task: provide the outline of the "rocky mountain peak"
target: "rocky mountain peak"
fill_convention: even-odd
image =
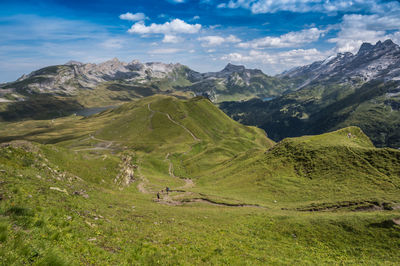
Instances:
[[[368,53],[372,51],[377,52],[385,52],[394,49],[396,50],[400,48],[397,44],[396,44],[390,39],[388,39],[383,42],[382,41],[378,41],[375,45],[373,45],[369,43],[363,43],[360,48],[356,56],[361,55]]]
[[[374,49],[374,45],[373,45],[370,43],[363,43],[360,48],[357,54],[363,54],[368,52]]]
[[[245,67],[242,65],[236,65],[229,63],[228,63],[222,71],[223,72],[241,72],[245,70]]]
[[[339,54],[330,57],[323,61],[315,62],[307,66],[299,67],[284,73],[280,76],[286,76],[291,78],[298,77],[304,78],[304,81],[297,88],[301,88],[311,83],[315,80],[328,82],[337,80],[338,78],[343,81],[356,80],[361,80],[365,82],[382,77],[386,80],[400,80],[400,46],[394,43],[391,39],[383,41],[378,41],[375,45],[368,43],[363,43],[360,47],[358,53],[354,55],[350,53]]]

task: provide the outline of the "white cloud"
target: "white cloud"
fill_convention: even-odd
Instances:
[[[161,49],[157,49],[151,50],[147,53],[152,54],[173,54],[181,51],[181,49],[171,48],[159,48]]]
[[[128,12],[124,14],[122,14],[118,17],[123,20],[136,21],[142,21],[146,19],[146,17],[144,13],[137,13],[133,14],[129,12]]]
[[[396,14],[390,14],[380,15],[376,14],[372,15],[363,15],[355,14],[343,16],[343,20],[339,26],[339,30],[337,37],[327,40],[332,43],[336,43],[336,52],[349,52],[356,53],[363,42],[367,42],[374,43],[380,40],[391,39],[398,43],[400,34],[400,17]]]
[[[200,16],[197,16],[197,15],[193,17],[192,20],[196,20],[200,19]]]
[[[201,44],[203,47],[218,46],[224,43],[236,43],[241,41],[240,39],[233,35],[229,35],[228,37],[224,37],[213,35],[209,36],[199,37],[198,40],[202,42]]]
[[[206,36],[202,37],[199,37],[198,40],[201,41],[203,46],[213,46],[220,45],[226,40],[222,37],[218,36]]]
[[[282,1],[262,0],[230,0],[229,2],[220,4],[216,7],[223,8],[243,8],[251,10],[254,14],[265,13],[275,13],[281,11],[286,11],[302,13],[309,12],[317,12],[330,13],[343,11],[354,12],[366,11],[379,12],[383,13],[387,11],[392,10],[395,8],[399,8],[400,4],[396,1],[368,0],[335,0],[331,1],[327,0],[286,0]]]
[[[165,35],[162,41],[164,43],[177,43],[183,40],[179,37],[174,35],[167,35],[169,34]]]
[[[143,21],[135,23],[128,31],[130,33],[135,34],[166,34],[164,35],[171,34],[181,33],[190,34],[198,33],[202,26],[199,24],[189,24],[182,20],[178,19],[175,19],[170,22],[166,22],[163,24],[157,24],[153,23],[147,27]]]
[[[301,31],[295,32],[290,32],[286,34],[282,35],[278,37],[272,37],[268,36],[263,38],[256,39],[251,41],[238,44],[238,47],[245,48],[251,48],[255,49],[262,48],[268,48],[272,47],[276,48],[289,47],[295,47],[306,43],[310,43],[319,40],[320,36],[324,34],[325,30],[320,30],[316,28],[306,29]]]
[[[312,49],[298,49],[287,51],[275,53],[270,53],[264,52],[257,50],[252,50],[245,54],[236,52],[225,55],[219,59],[224,60],[231,62],[238,63],[256,63],[264,65],[266,64],[273,69],[270,70],[276,73],[297,66],[308,64],[326,58],[329,52],[321,52],[314,48]]]

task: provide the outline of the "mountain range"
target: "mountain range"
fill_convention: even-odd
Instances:
[[[400,147],[400,47],[389,39],[383,42],[378,42],[374,45],[367,43],[362,44],[357,54],[341,53],[310,65],[295,68],[279,75],[278,77],[293,86],[292,91],[269,101],[264,101],[257,99],[244,102],[229,102],[223,103],[219,106],[232,117],[246,124],[258,126],[266,130],[269,136],[276,141],[286,137],[299,136],[307,134],[318,134],[352,125],[360,126],[377,146]]]
[[[198,95],[204,95],[214,102],[220,102],[224,100],[241,100],[256,97],[273,97],[281,94],[286,88],[283,82],[276,78],[265,75],[262,71],[255,69],[247,69],[243,66],[236,66],[229,63],[221,72],[198,73],[181,64],[167,64],[154,62],[150,63],[141,63],[135,60],[129,63],[121,62],[117,58],[98,64],[85,64],[74,61],[61,65],[47,67],[22,76],[17,81],[0,85],[0,110],[4,111],[0,116],[7,120],[27,117],[28,112],[34,118],[42,118],[65,114],[84,108],[115,105],[135,99],[156,94],[166,94],[187,97],[192,97]],[[40,112],[32,112],[36,109],[40,109]]]
[[[272,140],[278,141],[284,138],[309,134],[319,134],[352,125],[359,126],[373,141],[376,146],[400,147],[400,47],[390,40],[374,44],[364,43],[356,54],[342,53],[308,65],[295,68],[273,77],[266,75],[259,69],[247,69],[243,66],[229,64],[219,72],[199,73],[181,64],[143,63],[135,60],[129,63],[121,62],[117,58],[98,64],[85,64],[74,61],[61,65],[47,67],[23,76],[16,81],[0,85],[0,118],[5,121],[14,121],[24,119],[44,119],[62,116],[90,108],[113,106],[139,98],[157,94],[162,94],[188,98],[199,95],[205,96],[218,105],[231,117],[247,125],[255,125],[264,129]]]

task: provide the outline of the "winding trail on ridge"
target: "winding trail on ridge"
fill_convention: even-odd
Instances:
[[[195,141],[202,141],[194,135],[188,128],[171,118],[171,116],[167,113],[159,111],[155,111],[151,109],[150,104],[150,103],[146,106],[148,106],[148,110],[153,113],[150,116],[150,121],[155,112],[158,112],[167,116],[168,119],[173,123],[179,126],[184,129],[184,130],[190,134]]]
[[[170,153],[167,153],[165,160],[167,160],[169,164],[169,175],[173,178],[178,178],[184,181],[185,183],[186,184],[182,186],[177,188],[178,190],[182,190],[191,188],[195,185],[192,179],[188,178],[181,178],[174,175],[174,167],[172,161],[169,159]]]
[[[217,202],[207,198],[206,195],[201,194],[185,190],[192,188],[196,185],[191,178],[182,178],[175,176],[173,163],[169,157],[171,154],[168,152],[165,157],[165,160],[169,163],[168,172],[171,178],[183,180],[185,183],[184,185],[170,191],[178,194],[173,196],[168,193],[162,193],[160,199],[153,200],[158,203],[167,205],[176,206],[193,203],[203,203],[216,206],[231,207],[247,207],[266,208],[255,204],[254,205],[241,203],[237,204],[233,203],[225,203]],[[190,134],[194,141],[199,142],[202,140],[197,138],[188,128],[171,118],[170,114],[159,111],[156,111],[151,109],[150,103],[148,103],[147,108],[151,113],[149,118],[150,122],[155,112],[158,112],[165,115],[171,122],[179,126],[185,130],[189,134]],[[149,184],[149,180],[143,175],[139,166],[137,169],[141,182],[137,186],[138,190],[142,193],[147,194],[155,194],[156,192],[148,190],[145,185]],[[190,149],[183,154],[191,151],[194,146],[190,145]]]

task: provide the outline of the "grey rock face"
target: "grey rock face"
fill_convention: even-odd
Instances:
[[[143,64],[138,61],[133,61],[129,63],[121,62],[116,58],[113,59],[99,64],[89,63],[85,64],[75,61],[70,61],[63,65],[53,66],[47,67],[33,72],[27,75],[24,75],[15,82],[9,85],[21,91],[43,93],[53,93],[69,95],[74,95],[80,89],[93,89],[101,83],[109,81],[115,81],[134,82],[138,83],[147,81],[150,79],[161,79],[166,77],[183,66],[176,64],[150,63]]]
[[[298,78],[302,78],[303,82],[297,88],[301,88],[315,81],[322,82],[320,81],[349,82],[367,82],[374,79],[382,79],[386,81],[395,80],[400,80],[400,47],[389,39],[383,42],[378,42],[374,45],[367,43],[362,44],[357,54],[345,53],[340,53],[335,56],[330,57],[323,61],[316,62],[306,66],[295,68],[280,75],[280,77]]]

